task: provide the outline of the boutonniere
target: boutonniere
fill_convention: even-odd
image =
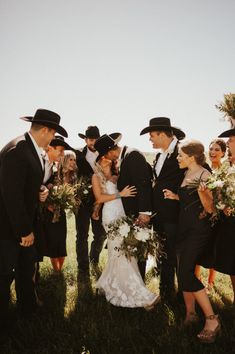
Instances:
[[[58,172],[58,169],[56,164],[53,164],[52,169],[52,173],[55,174]]]
[[[174,151],[169,151],[167,155],[167,158],[168,160],[171,156],[173,152]]]

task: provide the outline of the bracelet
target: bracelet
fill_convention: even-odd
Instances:
[[[116,192],[115,195],[115,199],[117,199],[121,198],[121,196],[119,192]]]

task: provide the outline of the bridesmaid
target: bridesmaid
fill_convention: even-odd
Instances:
[[[61,212],[60,218],[58,222],[52,223],[53,213],[53,209],[51,209],[51,213],[49,210],[47,222],[45,229],[46,249],[45,255],[49,257],[51,261],[53,268],[56,272],[60,272],[63,266],[65,258],[67,255],[66,246],[67,230],[66,215],[65,211]],[[60,180],[65,183],[74,184],[76,183],[76,172],[77,168],[76,161],[76,154],[72,151],[66,151],[58,166],[58,176]]]
[[[225,274],[230,275],[233,291],[233,303],[235,306],[235,236],[235,216],[231,216],[228,208],[224,210],[224,214],[221,220],[219,227],[218,235],[216,245],[216,255],[214,268],[218,271]],[[231,166],[235,166],[235,127],[222,133],[219,137],[228,137],[227,145],[229,150],[229,159]]]
[[[187,168],[184,179],[177,194],[165,189],[164,196],[166,198],[180,200],[179,234],[177,244],[178,276],[178,282],[180,290],[182,290],[186,309],[186,316],[183,324],[188,326],[199,320],[195,310],[195,301],[199,305],[205,317],[205,324],[203,329],[197,336],[200,341],[204,343],[213,343],[221,327],[217,314],[215,315],[204,287],[200,280],[195,275],[195,266],[207,247],[210,237],[210,223],[207,214],[213,213],[213,202],[212,195],[205,186],[204,182],[206,182],[211,173],[203,167],[205,163],[204,147],[199,141],[189,141],[179,146],[178,162],[180,168]],[[200,179],[202,181],[198,189],[193,190],[187,186],[196,179]]]
[[[210,143],[209,148],[209,157],[211,164],[211,169],[214,170],[220,168],[222,163],[221,161],[222,159],[225,155],[226,151],[226,143],[221,139],[215,139]],[[209,269],[208,279],[207,290],[209,291],[213,288],[215,279],[216,271],[212,268]],[[200,278],[200,265],[196,265],[195,272],[195,274],[199,280]],[[212,254],[213,252],[214,242],[213,241],[213,245],[210,245],[210,250]],[[215,226],[213,231],[216,235],[217,231],[217,226]]]

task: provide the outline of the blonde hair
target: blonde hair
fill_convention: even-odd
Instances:
[[[60,179],[63,180],[67,179],[69,184],[70,183],[72,184],[76,183],[77,179],[77,164],[76,167],[73,171],[69,171],[68,168],[68,164],[71,157],[75,158],[76,161],[76,156],[75,152],[70,150],[66,150],[63,157],[61,159],[58,166],[58,171]]]

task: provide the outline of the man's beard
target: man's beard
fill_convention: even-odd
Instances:
[[[92,152],[96,152],[96,149],[93,147],[89,147],[88,145],[88,149]]]

